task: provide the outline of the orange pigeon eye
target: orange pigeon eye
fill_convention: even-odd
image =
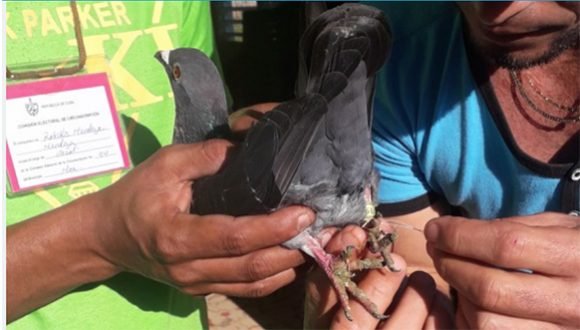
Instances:
[[[181,75],[181,70],[179,66],[178,65],[174,65],[173,70],[173,75],[175,79],[179,79]]]

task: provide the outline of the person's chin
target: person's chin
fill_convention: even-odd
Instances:
[[[559,31],[543,32],[511,33],[504,33],[487,30],[481,31],[484,42],[486,44],[490,47],[509,52],[531,52],[541,50],[545,51],[557,37]]]
[[[549,61],[558,54],[551,49],[552,45],[550,42],[544,42],[537,39],[527,38],[525,39],[517,39],[510,43],[498,44],[489,44],[480,45],[480,51],[482,55],[489,59],[497,65],[501,67],[512,69],[521,69],[545,63]]]
[[[498,65],[510,67],[516,69],[546,63],[556,57],[564,50],[573,47],[577,47],[578,41],[578,31],[572,29],[564,30],[560,28],[545,29],[522,33],[510,33],[503,30],[480,30],[480,34],[479,47],[483,54],[496,61]]]

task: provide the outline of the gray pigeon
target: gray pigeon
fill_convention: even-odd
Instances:
[[[281,104],[265,115],[250,129],[245,139],[231,154],[220,172],[213,176],[196,181],[195,190],[204,193],[195,195],[191,211],[198,214],[218,214],[243,215],[265,213],[287,205],[301,204],[312,208],[318,216],[312,226],[284,244],[287,248],[300,249],[314,258],[327,274],[338,292],[346,314],[350,320],[347,290],[377,318],[385,318],[351,280],[352,271],[387,266],[395,271],[384,246],[392,240],[393,236],[379,237],[372,235],[372,247],[383,254],[384,260],[374,259],[352,263],[348,261],[348,248],[340,259],[326,253],[316,238],[321,229],[332,226],[342,227],[348,224],[364,225],[374,218],[374,198],[375,180],[371,142],[371,113],[375,74],[386,60],[390,48],[391,34],[381,10],[358,4],[346,4],[324,12],[307,28],[300,41],[300,69],[295,99]],[[181,80],[172,81],[176,102],[177,116],[186,111],[199,111],[212,112],[210,118],[222,118],[221,122],[210,122],[214,127],[226,124],[226,119],[214,113],[216,108],[193,105],[190,89],[201,89],[194,84],[205,84],[213,79],[200,77],[196,67],[214,65],[198,59],[199,53],[181,49],[167,53],[162,56],[171,77],[172,67],[180,67]],[[207,137],[212,127],[203,126],[208,130],[195,135]],[[191,123],[175,123],[186,130]],[[182,79],[186,73],[192,75],[188,80]],[[201,126],[198,122],[193,126],[196,130]],[[206,67],[199,72],[212,71]]]

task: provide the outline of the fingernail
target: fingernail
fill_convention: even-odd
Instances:
[[[432,244],[428,243],[427,242],[426,248],[427,252],[430,257],[433,257],[434,253],[434,248]]]
[[[332,237],[333,236],[331,232],[325,231],[327,232],[321,232],[319,237],[320,245],[324,247],[329,242]]]
[[[304,229],[308,227],[314,220],[314,216],[312,212],[307,212],[309,211],[302,213],[298,216],[298,225],[300,229]]]
[[[357,249],[362,248],[363,245],[366,244],[367,238],[365,231],[361,228],[357,226],[352,225],[346,227],[343,231],[342,235],[341,240],[344,246],[351,245],[356,247]]]
[[[399,271],[404,269],[406,266],[405,262],[401,259],[397,258],[393,258],[394,265],[393,263],[393,265],[395,269],[399,270]]]
[[[432,221],[431,221],[429,222],[428,222],[425,228],[424,233],[427,240],[427,241],[431,242],[435,242],[438,238],[439,232],[438,225],[436,224]]]

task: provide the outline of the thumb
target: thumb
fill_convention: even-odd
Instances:
[[[534,215],[513,217],[501,219],[502,221],[519,223],[530,226],[539,227],[548,227],[555,226],[571,228],[578,228],[580,225],[580,217],[569,215],[564,213],[548,212],[543,213],[539,213]]]
[[[231,143],[225,140],[214,139],[192,144],[184,144],[172,145],[169,149],[170,156],[168,156],[171,163],[171,167],[180,180],[192,180],[214,174],[220,169],[226,158],[227,152],[232,145]]]

